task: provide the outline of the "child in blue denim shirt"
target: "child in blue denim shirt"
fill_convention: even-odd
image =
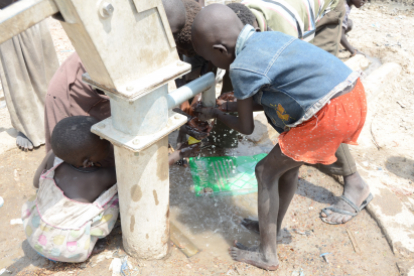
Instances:
[[[237,103],[231,103],[239,116],[231,116],[217,109],[202,107],[197,110],[200,120],[217,118],[230,127],[244,134],[251,134],[254,129],[253,111],[264,110],[270,124],[280,133],[279,142],[267,156],[256,165],[256,175],[258,182],[258,206],[260,243],[258,247],[248,248],[237,242],[229,252],[234,260],[248,263],[267,270],[276,270],[279,265],[277,254],[277,235],[280,231],[283,219],[297,187],[299,167],[304,163],[314,163],[331,164],[336,161],[335,153],[341,143],[355,144],[364,124],[367,110],[364,90],[357,73],[352,71],[336,57],[315,46],[279,32],[256,33],[254,28],[249,25],[244,26],[233,11],[224,5],[214,4],[203,9],[197,16],[192,27],[192,41],[196,53],[220,68],[229,70]]]

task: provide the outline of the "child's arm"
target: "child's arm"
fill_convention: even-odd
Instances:
[[[218,109],[205,107],[199,107],[196,111],[200,120],[206,121],[212,118],[216,118],[220,120],[229,127],[243,134],[248,135],[252,133],[254,129],[253,108],[253,101],[252,97],[246,99],[237,101],[237,110],[239,117],[232,116],[225,113]]]
[[[348,41],[346,35],[346,30],[343,26],[342,30],[341,43],[341,44],[344,48],[350,52],[352,56],[356,54],[356,50],[355,49]]]
[[[231,113],[237,112],[238,108],[237,102],[224,102],[220,104],[219,105],[218,109],[224,112]],[[253,111],[262,111],[264,110],[262,105],[258,104],[254,101],[252,101],[252,107]]]
[[[53,165],[54,160],[55,156],[52,150],[50,150],[47,154],[38,168],[36,172],[33,180],[33,184],[35,188],[39,188],[39,180],[41,175],[44,170],[49,170]]]

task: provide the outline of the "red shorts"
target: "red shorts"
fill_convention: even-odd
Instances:
[[[333,99],[327,104],[309,120],[283,133],[279,137],[279,144],[282,151],[285,155],[297,161],[301,161],[312,164],[320,163],[321,164],[332,164],[337,160],[335,153],[342,142],[343,143],[357,145],[357,140],[364,125],[367,113],[367,105],[365,91],[361,81],[358,79],[356,84],[352,91],[346,94]]]

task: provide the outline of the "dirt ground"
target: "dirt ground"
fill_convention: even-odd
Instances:
[[[414,92],[414,80],[412,76],[414,73],[414,54],[413,50],[414,26],[414,9],[408,6],[403,6],[395,4],[372,4],[367,6],[362,10],[353,8],[351,12],[351,18],[356,23],[355,28],[350,34],[350,41],[356,48],[372,57],[379,58],[382,63],[393,62],[400,64],[403,68],[402,72],[395,81],[387,84],[387,93],[380,94],[381,100],[377,101],[378,106],[376,108],[375,121],[373,125],[373,132],[379,145],[384,149],[392,149],[395,154],[399,154],[407,156],[414,156],[414,148],[411,143],[414,132],[414,118],[413,114]],[[397,11],[396,6],[403,10]]]
[[[396,258],[377,224],[366,211],[345,225],[335,226],[325,225],[319,218],[320,209],[329,205],[343,192],[339,180],[321,173],[313,167],[301,167],[299,188],[290,207],[284,223],[286,239],[279,247],[280,269],[276,272],[267,272],[246,264],[233,262],[226,251],[235,239],[249,246],[258,243],[258,236],[240,227],[238,223],[244,217],[257,217],[256,194],[228,197],[194,197],[191,175],[188,168],[175,166],[170,169],[171,191],[170,195],[171,219],[184,234],[202,251],[188,260],[176,246],[171,246],[170,256],[164,260],[150,261],[127,259],[133,268],[130,275],[323,275],[399,275]],[[414,148],[412,141],[414,126],[413,106],[414,100],[414,58],[413,39],[414,15],[411,4],[406,0],[404,5],[386,1],[367,4],[362,10],[352,9],[351,18],[354,22],[354,29],[349,36],[350,42],[367,55],[378,58],[382,63],[393,62],[401,64],[403,70],[396,81],[387,85],[388,92],[382,94],[377,102],[375,118],[372,126],[373,134],[382,150],[362,151],[357,147],[352,148],[361,171],[372,173],[382,173],[384,181],[410,209],[414,212]],[[111,275],[109,267],[113,257],[126,258],[122,248],[120,226],[102,243],[106,251],[90,258],[87,262],[80,264],[59,264],[53,263],[36,254],[27,242],[21,225],[11,225],[9,221],[20,217],[21,204],[36,192],[31,183],[33,174],[45,153],[42,148],[24,154],[15,148],[0,155],[0,194],[5,200],[5,205],[0,210],[0,269],[7,268],[14,275]],[[60,63],[73,52],[73,48],[57,21],[48,19]],[[255,146],[246,140],[237,149],[213,153],[223,155],[250,155],[269,151],[272,145],[271,141]],[[13,131],[4,113],[5,109],[0,109],[0,135],[13,135]],[[355,239],[356,253],[350,235]],[[327,252],[327,263],[321,256]],[[343,53],[342,57],[346,59],[349,54]]]
[[[320,209],[332,203],[342,191],[341,186],[334,178],[325,175],[311,167],[302,167],[300,173],[299,188],[286,216],[284,226],[284,243],[279,246],[280,269],[276,272],[265,272],[252,266],[232,261],[226,251],[233,241],[237,240],[247,245],[258,244],[258,235],[251,233],[239,226],[239,221],[245,217],[257,218],[257,194],[252,194],[239,196],[195,197],[192,187],[192,180],[189,168],[175,166],[170,169],[171,194],[170,192],[171,220],[202,251],[188,260],[175,246],[171,246],[171,255],[165,261],[148,261],[127,259],[135,271],[130,275],[264,275],[300,275],[293,273],[303,271],[304,275],[398,275],[395,258],[388,244],[375,221],[364,211],[356,218],[346,225],[332,226],[324,224],[319,217]],[[16,150],[9,151],[0,156],[2,163],[0,167],[0,191],[5,200],[5,205],[0,210],[1,217],[0,226],[0,267],[5,267],[15,275],[111,275],[108,269],[113,257],[126,255],[122,250],[120,226],[116,228],[110,236],[104,240],[105,251],[81,264],[55,264],[38,255],[27,243],[22,225],[10,225],[11,220],[20,217],[20,209],[23,203],[35,193],[32,183],[33,174],[44,155],[44,148],[25,153]],[[205,154],[218,155],[241,155],[256,154],[270,151],[272,144],[253,145],[250,141],[243,141],[237,149]],[[360,251],[356,253],[347,230],[353,236]],[[327,257],[328,263],[319,255],[329,253]]]
[[[378,96],[374,104],[370,106],[370,117],[372,121],[366,127],[371,133],[371,140],[376,141],[378,149],[372,146],[370,150],[360,147],[353,147],[359,169],[362,173],[381,176],[382,184],[390,188],[409,209],[414,213],[414,147],[412,142],[414,133],[414,73],[414,50],[413,46],[414,32],[414,16],[413,1],[405,1],[404,4],[388,1],[365,5],[361,10],[353,8],[351,12],[351,17],[355,24],[354,30],[350,33],[349,40],[356,48],[370,56],[380,59],[382,63],[392,62],[400,64],[402,68],[400,75],[393,81],[385,84],[385,92]]]

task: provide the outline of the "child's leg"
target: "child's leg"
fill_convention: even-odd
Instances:
[[[282,240],[280,229],[281,231],[281,225],[289,205],[294,195],[297,188],[298,180],[298,175],[300,166],[292,169],[286,172],[280,177],[279,182],[279,197],[281,200],[279,206],[279,211],[277,220],[277,224],[278,242]],[[258,221],[246,218],[242,220],[241,225],[242,225],[249,230],[259,234],[260,230]]]
[[[353,21],[350,19],[348,19],[348,25],[347,23],[346,33],[350,32],[353,28]]]
[[[347,31],[345,30],[347,30],[344,26],[342,29],[341,41],[341,45],[352,54],[356,53],[355,52],[355,51],[354,47],[348,42],[346,35]]]
[[[279,213],[284,216],[295,191],[297,179],[297,172],[294,172],[303,162],[297,162],[282,153],[279,145],[276,145],[269,155],[257,164],[256,169],[256,175],[258,182],[258,205],[260,236],[260,246],[254,249],[244,250],[234,247],[231,250],[231,254],[234,260],[248,263],[267,270],[276,270],[279,264],[277,256],[277,229],[279,226],[278,219]],[[285,172],[288,175],[284,176]],[[279,188],[281,192],[279,195]]]
[[[300,166],[292,169],[286,172],[280,177],[279,182],[279,196],[280,200],[279,209],[277,220],[277,243],[282,242],[283,238],[281,234],[281,225],[289,205],[294,195],[297,188],[298,180],[298,175]],[[246,218],[242,220],[241,225],[242,225],[249,230],[258,234],[260,233],[259,223],[257,220],[253,220]],[[237,245],[241,248],[243,246]]]
[[[282,222],[289,206],[292,199],[297,189],[298,183],[298,177],[300,165],[286,172],[280,177],[279,182],[279,198],[280,200],[278,217],[277,222],[277,232],[279,235],[281,228]]]

